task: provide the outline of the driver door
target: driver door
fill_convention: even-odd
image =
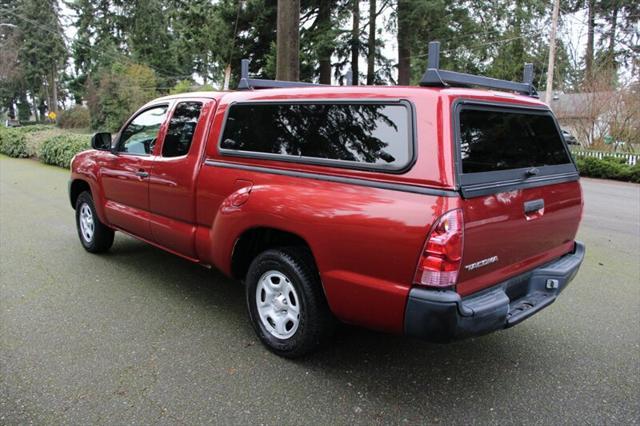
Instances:
[[[105,207],[105,213],[109,223],[125,231],[147,240],[152,240],[149,218],[149,178],[154,160],[153,149],[157,140],[162,137],[169,104],[160,104],[151,106],[137,113],[122,129],[117,139],[115,148],[102,165],[101,170],[101,178],[106,200]]]

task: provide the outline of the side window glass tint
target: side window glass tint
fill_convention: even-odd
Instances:
[[[410,162],[411,148],[409,109],[403,105],[396,105],[368,103],[269,104],[237,104],[230,107],[221,143],[222,149],[288,156],[371,164],[399,169]]]
[[[167,111],[167,105],[154,107],[143,112],[133,119],[122,132],[119,141],[117,151],[122,152],[136,154],[150,154],[156,142],[159,130],[166,117]]]
[[[189,151],[202,108],[202,103],[198,102],[182,102],[177,105],[169,124],[162,149],[162,157],[174,157],[186,155]]]

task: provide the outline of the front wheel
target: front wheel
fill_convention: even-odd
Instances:
[[[76,202],[76,222],[78,234],[83,247],[88,251],[92,253],[98,253],[106,251],[112,246],[114,239],[114,231],[102,223],[99,219],[97,215],[92,197],[90,193],[86,191],[80,194]]]
[[[267,250],[256,257],[250,266],[246,282],[246,300],[250,318],[255,331],[263,344],[273,352],[283,357],[294,358],[307,354],[324,342],[332,333],[335,323],[324,296],[318,274],[311,256],[305,248],[293,247]]]

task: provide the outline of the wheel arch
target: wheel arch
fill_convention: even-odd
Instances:
[[[69,196],[71,205],[73,209],[75,209],[77,200],[80,194],[85,191],[92,193],[91,187],[89,183],[85,180],[81,179],[75,179],[70,182],[69,191]]]
[[[82,192],[87,191],[91,194],[98,217],[103,224],[110,226],[109,222],[107,220],[104,204],[104,200],[99,183],[96,182],[90,175],[72,174],[72,177],[69,183],[69,198],[72,208],[75,209],[75,205],[78,198]]]
[[[235,240],[231,255],[231,262],[230,269],[232,277],[240,280],[244,279],[252,260],[260,253],[271,248],[296,246],[303,247],[308,250],[314,263],[314,267],[318,270],[317,262],[310,244],[301,236],[295,233],[277,228],[265,226],[254,227],[244,230]]]

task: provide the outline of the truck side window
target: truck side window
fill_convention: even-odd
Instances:
[[[202,103],[198,102],[181,102],[176,107],[169,124],[168,130],[163,143],[162,152],[162,157],[174,157],[186,155],[189,151],[202,108]]]
[[[118,145],[117,151],[121,152],[141,155],[150,154],[153,150],[159,130],[166,117],[167,111],[167,105],[162,105],[145,110],[133,119],[122,131]]]
[[[350,166],[359,163],[378,168],[401,169],[409,163],[412,157],[411,116],[409,108],[403,104],[364,102],[319,102],[234,104],[230,106],[220,146],[222,150],[251,153],[276,159],[286,157],[309,161]]]

